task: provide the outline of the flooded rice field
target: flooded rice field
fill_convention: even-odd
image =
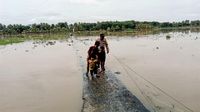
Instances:
[[[77,64],[78,63],[74,52],[72,47],[71,47],[65,42],[54,41],[50,42],[33,42],[31,41],[18,44],[9,45],[5,46],[1,46],[0,55],[0,111],[3,112],[65,112],[69,111],[72,112],[76,112],[80,111],[82,103],[81,97],[82,95],[82,79],[81,75],[80,68]]]
[[[111,36],[107,37],[110,49],[110,53],[107,55],[106,66],[106,71],[111,71],[124,85],[127,89],[141,101],[148,110],[159,112],[200,112],[200,71],[200,33],[174,33],[164,33],[151,35],[135,36]],[[68,111],[73,112],[77,112],[81,111],[83,102],[82,99],[83,81],[83,77],[82,77],[86,70],[85,63],[89,46],[93,45],[95,40],[98,37],[88,36],[76,37],[74,36],[68,39],[60,41],[29,41],[12,45],[0,46],[0,111],[7,112],[16,112],[20,111],[33,112],[64,112]]]
[[[120,72],[127,75],[119,75],[119,76],[131,91],[139,96],[141,95],[141,99],[143,98],[144,103],[149,106],[155,111],[167,112],[171,111],[178,112],[192,111],[196,112],[200,111],[200,93],[199,89],[200,83],[200,46],[199,33],[191,33],[187,34],[179,33],[168,33],[171,37],[170,39],[166,39],[166,34],[156,35],[152,35],[136,38],[119,39],[111,42],[111,49],[113,49],[112,54],[111,54],[107,63],[113,71]],[[109,61],[116,63],[114,64],[110,64]],[[138,87],[138,91],[134,89]],[[136,92],[140,91],[139,94]]]

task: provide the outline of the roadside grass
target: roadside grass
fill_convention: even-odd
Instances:
[[[21,43],[21,42],[33,40],[34,41],[39,40],[43,41],[52,40],[60,40],[67,39],[69,36],[69,34],[24,34],[22,35],[13,35],[5,36],[1,36],[0,41],[0,45],[5,45],[17,43]]]
[[[25,41],[25,39],[21,38],[15,38],[17,37],[13,38],[0,39],[0,45],[4,45],[16,43],[20,43]]]

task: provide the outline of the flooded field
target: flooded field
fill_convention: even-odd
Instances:
[[[82,77],[75,53],[72,47],[65,42],[53,41],[46,42],[38,41],[36,42],[30,41],[27,42],[4,46],[0,46],[0,109],[1,112],[68,112],[66,111],[74,112],[78,112],[81,110],[82,102]]]
[[[139,90],[141,94],[141,98],[143,98],[147,106],[151,105],[151,108],[155,111],[167,112],[171,111],[178,112],[192,111],[196,112],[200,111],[200,93],[199,89],[200,83],[200,71],[199,73],[200,65],[200,44],[199,33],[190,33],[186,34],[182,33],[171,33],[167,34],[153,35],[132,38],[130,37],[125,39],[121,38],[117,40],[110,42],[110,46],[112,50],[111,54],[107,63],[110,67],[109,68],[122,73],[123,74],[119,76],[127,86],[133,93],[137,94]],[[172,37],[170,39],[166,39],[166,35],[170,35]],[[111,65],[110,61],[114,62]],[[138,91],[135,89],[138,88]]]
[[[115,72],[117,77],[121,80],[132,93],[140,98],[149,110],[153,111],[164,112],[196,112],[200,111],[200,90],[199,92],[200,80],[199,72],[200,66],[200,38],[200,33],[180,33],[174,32],[172,33],[168,33],[151,35],[139,36],[107,37],[109,40],[109,44],[111,51],[107,56],[107,68],[113,72]],[[79,47],[85,51],[86,51],[88,47],[94,43],[94,37],[80,37],[76,39],[78,39]],[[80,44],[82,41],[82,45]]]
[[[111,36],[107,37],[110,49],[110,53],[107,55],[106,70],[113,72],[116,76],[149,110],[161,112],[200,112],[200,92],[199,88],[200,84],[200,33],[174,33],[164,33],[151,35],[137,36]],[[85,66],[80,64],[80,60],[84,61],[86,59],[88,47],[94,44],[94,42],[97,37],[89,36],[83,36],[81,37],[72,37],[68,39],[60,41],[28,41],[12,45],[0,46],[0,111],[7,112],[16,112],[20,111],[33,112],[64,112],[68,111],[73,112],[79,112],[82,107],[82,76],[86,69]],[[170,36],[166,38],[167,35]]]

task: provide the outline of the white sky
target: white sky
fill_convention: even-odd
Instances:
[[[28,24],[44,22],[51,23],[63,22],[65,21],[70,23],[79,22],[91,22],[113,20],[132,20],[145,21],[143,20],[150,21],[162,21],[160,22],[167,21],[180,21],[188,19],[191,20],[195,20],[200,19],[200,0],[0,0],[0,23],[7,24]]]

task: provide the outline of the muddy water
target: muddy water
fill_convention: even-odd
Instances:
[[[153,110],[162,112],[166,111],[189,111],[200,112],[200,89],[199,91],[200,83],[200,33],[191,33],[187,34],[179,33],[170,33],[168,34],[151,35],[145,36],[141,36],[140,38],[134,37],[133,38],[129,37],[125,39],[123,38],[118,38],[118,40],[114,40],[110,41],[111,52],[109,56],[109,60],[107,63],[108,66],[115,71],[121,72],[121,75],[118,75],[132,92],[139,95],[137,91],[144,93],[139,97],[143,98],[144,103],[148,106],[152,106]],[[166,39],[166,35],[170,35],[171,39]]]
[[[200,78],[199,74],[200,66],[200,33],[164,33],[166,34],[161,34],[141,36],[136,36],[132,37],[128,36],[122,37],[107,37],[109,42],[110,52],[107,56],[107,60],[106,65],[107,69],[115,72],[117,77],[124,83],[129,90],[141,100],[148,109],[152,111],[163,112],[192,112],[192,111],[196,112],[200,111],[200,92],[199,88],[200,84]],[[89,46],[93,44],[96,37],[79,37],[79,52],[83,58],[86,58],[85,52]],[[165,38],[168,34],[172,38]]]
[[[80,70],[75,53],[72,47],[66,42],[62,42],[54,41],[49,43],[43,42],[30,42],[32,41],[23,43],[4,46],[0,46],[0,111],[3,112],[78,112],[81,110],[82,102],[81,98],[82,92],[82,78]]]
[[[122,82],[149,110],[161,112],[192,112],[190,111],[199,112],[200,110],[200,74],[200,33],[170,33],[166,34],[161,34],[129,37],[107,37],[109,42],[110,52],[107,56],[106,69],[114,73]],[[46,43],[38,42],[31,42],[31,41],[18,44],[4,46],[0,46],[0,111],[7,112],[16,112],[20,111],[33,112],[69,112],[77,112],[81,111],[82,101],[81,97],[82,93],[82,74],[86,70],[79,62],[76,58],[86,59],[88,47],[93,44],[96,37],[78,37],[70,39],[75,43],[61,42],[57,41],[46,45]],[[170,35],[171,39],[166,39],[166,35]]]

